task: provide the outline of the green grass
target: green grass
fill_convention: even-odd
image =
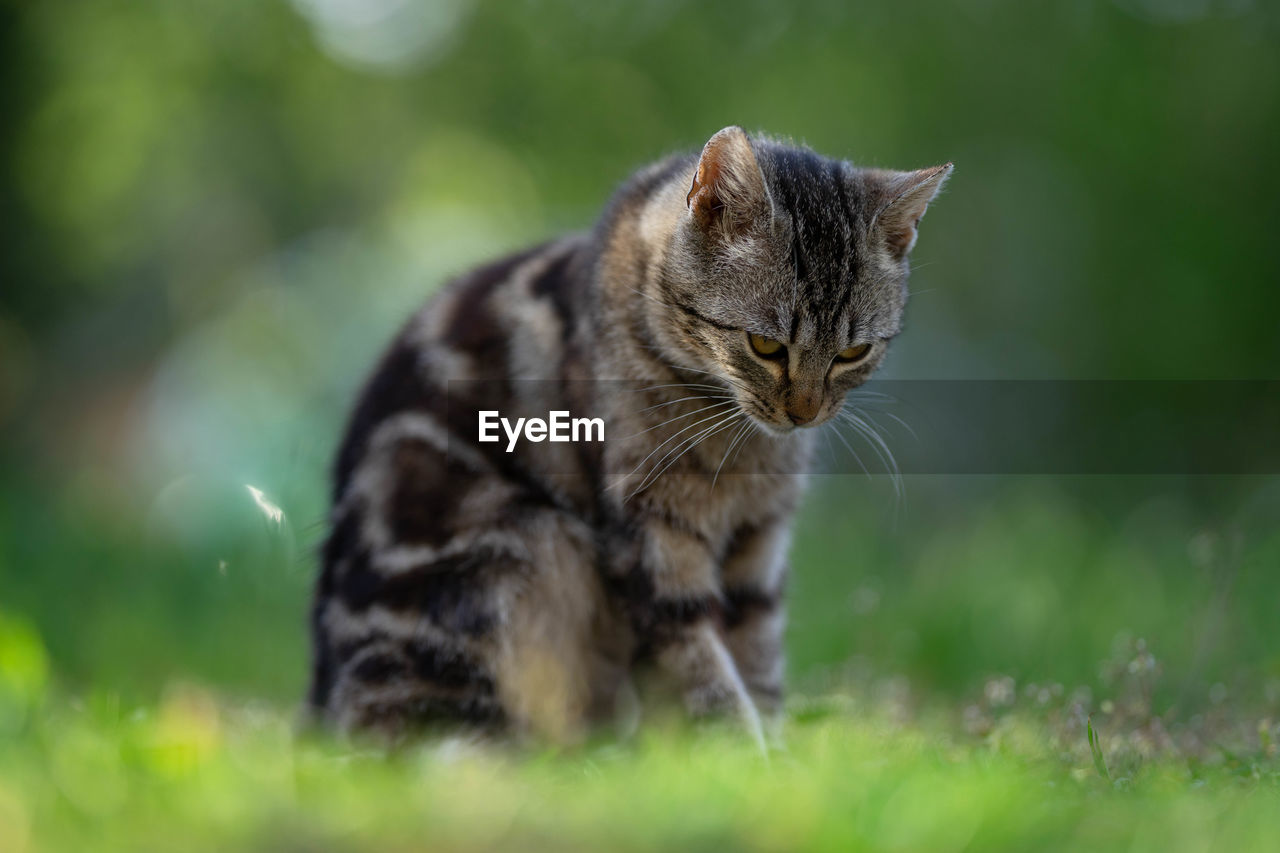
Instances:
[[[433,743],[388,755],[295,736],[291,714],[277,708],[222,704],[208,691],[189,686],[174,689],[154,708],[128,709],[104,696],[84,702],[48,701],[0,738],[0,850],[390,849],[474,850],[491,849],[1021,850],[1032,849],[1146,850],[1265,849],[1280,835],[1280,768],[1270,748],[1246,760],[1221,754],[1207,764],[1169,754],[1142,762],[1130,776],[1105,779],[1094,766],[1086,740],[1064,744],[1039,713],[1012,711],[984,736],[967,735],[934,718],[903,718],[889,707],[836,696],[807,708],[788,724],[784,746],[765,760],[741,739],[722,732],[650,727],[634,740],[558,750]]]
[[[1271,849],[1280,832],[1280,656],[1272,628],[1280,587],[1280,536],[1274,528],[1280,497],[1274,478],[1196,481],[1081,478],[1077,480],[922,478],[907,482],[908,505],[895,509],[886,483],[844,478],[818,481],[797,524],[788,640],[793,698],[781,747],[765,760],[731,732],[691,730],[666,717],[647,721],[632,738],[561,749],[532,745],[479,748],[431,741],[390,755],[299,734],[295,723],[306,672],[305,617],[320,500],[296,470],[320,470],[315,460],[300,457],[253,481],[286,509],[285,524],[266,523],[240,482],[199,480],[136,501],[125,487],[92,472],[59,486],[12,480],[0,503],[0,850],[363,849],[621,849],[1134,850]]]
[[[691,728],[662,713],[627,738],[603,737],[576,747],[480,744],[455,737],[426,740],[394,751],[332,740],[298,727],[293,706],[231,699],[208,686],[172,682],[154,702],[132,705],[110,690],[71,695],[54,679],[47,651],[28,622],[0,619],[0,850],[492,850],[654,849],[853,850],[1264,850],[1280,835],[1280,724],[1233,707],[1188,718],[1155,711],[1144,667],[1127,666],[1104,699],[995,677],[963,704],[916,692],[903,676],[851,678],[845,689],[792,699],[784,730],[766,759],[732,730]]]

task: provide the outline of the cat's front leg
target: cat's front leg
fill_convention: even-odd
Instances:
[[[736,718],[763,750],[764,740],[759,715],[734,660],[717,627],[723,602],[719,581],[719,566],[710,540],[686,519],[642,498],[630,505],[636,527],[640,532],[640,548],[628,588],[633,621],[642,639],[650,646],[660,667],[677,681],[686,708],[694,718],[721,716]]]
[[[785,667],[783,644],[785,626],[784,591],[788,570],[786,554],[790,538],[788,519],[781,517],[772,521],[745,525],[734,533],[722,570],[725,603],[723,626],[725,640],[751,696],[772,730],[781,722]]]

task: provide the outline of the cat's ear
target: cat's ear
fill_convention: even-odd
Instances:
[[[941,189],[953,169],[952,162],[943,165],[912,172],[888,173],[883,185],[882,196],[885,200],[875,219],[874,229],[881,234],[890,253],[897,260],[904,259],[916,243],[918,224],[929,204]]]
[[[764,177],[745,133],[740,127],[730,126],[716,133],[704,146],[686,198],[687,206],[691,217],[705,233],[719,228],[724,235],[731,237],[767,217],[772,207]]]

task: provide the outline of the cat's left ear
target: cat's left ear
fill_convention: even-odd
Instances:
[[[890,173],[883,190],[886,201],[877,215],[873,228],[882,234],[887,247],[896,260],[903,260],[916,243],[918,224],[926,211],[928,205],[938,193],[953,170],[953,163],[946,164],[913,172]]]

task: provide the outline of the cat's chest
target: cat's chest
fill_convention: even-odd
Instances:
[[[709,447],[702,465],[665,479],[648,498],[662,503],[666,512],[696,528],[719,549],[723,547],[744,529],[776,523],[790,518],[798,504],[805,486],[808,455],[808,436],[800,436],[781,442],[762,436],[757,444],[742,442],[735,446],[725,445],[730,454],[742,449],[741,455],[730,464],[721,449]]]

